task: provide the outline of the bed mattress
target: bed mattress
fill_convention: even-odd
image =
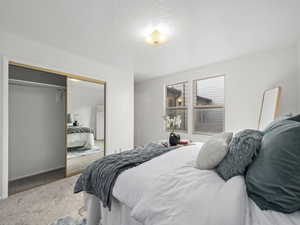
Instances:
[[[91,148],[95,145],[94,140],[94,134],[92,133],[69,133],[71,134],[67,134],[67,147],[70,148],[82,147],[87,148]]]
[[[201,170],[194,168],[194,163],[201,145],[193,145],[180,148],[153,159],[143,164],[124,172],[118,177],[113,190],[114,199],[111,213],[105,209],[101,209],[101,205],[97,198],[93,196],[88,196],[88,225],[99,225],[100,217],[102,221],[102,225],[164,225],[168,224],[177,225],[187,224],[192,225],[224,225],[228,224],[233,225],[291,225],[300,224],[300,211],[289,215],[271,211],[263,211],[258,208],[252,200],[248,198],[245,185],[244,178],[240,176],[235,177],[226,182],[218,176],[216,172],[212,170]]]

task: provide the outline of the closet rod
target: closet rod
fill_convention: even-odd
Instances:
[[[9,84],[15,85],[28,86],[33,86],[44,87],[51,88],[62,89],[66,89],[66,87],[57,85],[42,83],[29,81],[13,79],[9,79]]]

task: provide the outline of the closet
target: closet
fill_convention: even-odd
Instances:
[[[93,161],[104,156],[105,152],[105,83],[101,81],[97,81],[79,76],[71,77],[72,75],[10,62],[9,69],[9,170],[9,195],[26,190],[79,173]]]
[[[66,112],[65,101],[66,81],[65,77],[40,71],[10,65],[9,70],[9,194],[19,192],[64,177],[65,163],[65,116]]]

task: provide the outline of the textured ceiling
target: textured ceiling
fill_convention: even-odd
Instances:
[[[0,0],[0,29],[9,32],[87,57],[106,63],[128,69],[133,69],[136,80],[142,80],[204,65],[211,63],[228,59],[253,52],[295,42],[299,39],[300,31],[300,0],[228,0],[224,1],[216,0],[99,0],[53,0],[49,1],[43,0]],[[145,27],[151,24],[165,23],[169,26],[171,33],[169,42],[158,47],[145,44],[141,33]]]

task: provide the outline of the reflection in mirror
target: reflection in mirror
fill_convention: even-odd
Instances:
[[[260,114],[260,116],[258,128],[260,130],[262,130],[267,127],[266,126],[276,118],[279,110],[279,105],[281,93],[281,87],[277,87],[265,91],[263,97]]]
[[[197,80],[194,81],[193,96],[194,100],[193,111],[193,133],[202,133],[209,134],[223,132],[224,130],[224,123],[225,125],[224,116],[224,75],[215,77]]]
[[[67,83],[67,152],[66,175],[69,176],[79,173],[94,161],[104,156],[105,120],[105,89],[104,84],[95,83],[68,78]]]

